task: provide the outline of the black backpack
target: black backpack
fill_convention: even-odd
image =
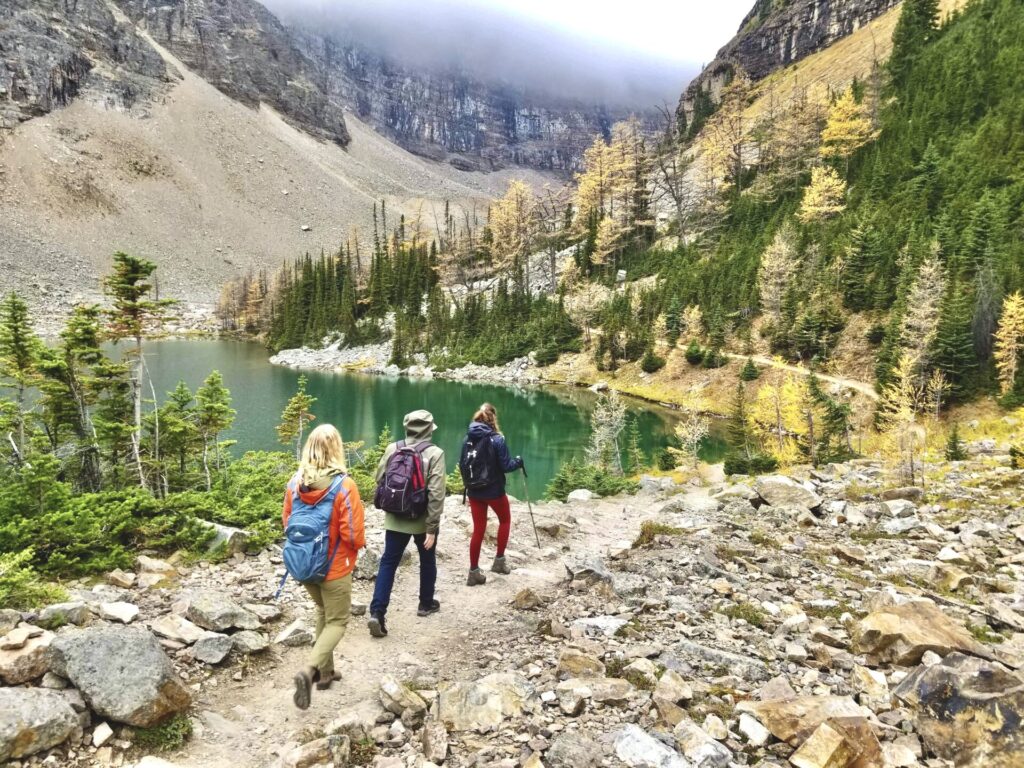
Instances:
[[[396,449],[389,459],[375,492],[374,505],[379,509],[405,519],[414,520],[423,516],[427,510],[428,492],[422,457],[422,452],[433,444],[428,441],[421,442],[413,446],[408,446],[404,440],[396,443]]]
[[[485,488],[495,482],[496,456],[492,441],[493,434],[488,433],[474,440],[468,435],[463,445],[459,465],[460,473],[466,490],[479,490]]]

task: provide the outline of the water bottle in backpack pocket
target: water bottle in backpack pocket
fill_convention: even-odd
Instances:
[[[290,491],[293,495],[291,513],[288,519],[282,555],[287,574],[300,583],[322,583],[327,576],[341,543],[340,536],[332,551],[330,545],[330,532],[335,500],[339,492],[343,494],[351,516],[351,505],[348,498],[348,492],[343,488],[344,474],[336,477],[324,495],[314,504],[303,501],[299,492],[299,479],[295,479]]]
[[[404,519],[413,520],[420,518],[426,513],[428,496],[425,473],[421,454],[433,444],[428,441],[421,442],[413,446],[408,446],[404,440],[396,443],[395,451],[388,460],[385,470],[377,486],[374,498],[374,505],[379,509]]]

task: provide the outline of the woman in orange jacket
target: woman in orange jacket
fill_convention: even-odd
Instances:
[[[325,423],[311,432],[304,446],[298,471],[288,484],[284,500],[283,523],[286,528],[294,504],[301,502],[309,506],[328,501],[328,496],[334,494],[329,533],[329,551],[334,554],[326,578],[322,583],[303,583],[315,605],[316,615],[316,635],[308,665],[295,676],[294,702],[301,710],[309,707],[314,683],[319,691],[327,689],[333,681],[341,679],[334,669],[333,651],[345,634],[351,607],[352,576],[360,549],[365,547],[364,510],[356,483],[347,474],[342,437],[334,426]]]

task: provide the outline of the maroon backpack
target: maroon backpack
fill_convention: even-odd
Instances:
[[[422,456],[423,451],[433,444],[428,441],[421,442],[413,446],[408,446],[404,440],[396,443],[396,449],[389,459],[375,492],[374,505],[379,509],[405,519],[414,520],[423,516],[427,508],[427,488]]]

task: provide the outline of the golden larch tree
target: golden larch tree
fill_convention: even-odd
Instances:
[[[820,154],[825,158],[839,160],[846,163],[857,150],[876,137],[877,133],[873,128],[871,118],[867,108],[855,99],[852,87],[832,102],[829,108],[825,126],[822,132]]]
[[[800,219],[806,223],[827,219],[844,211],[845,205],[846,183],[833,168],[826,166],[816,166],[812,171],[810,184],[805,190],[798,215]]]
[[[1006,297],[1003,303],[1002,311],[994,338],[994,355],[1002,392],[1006,394],[1013,390],[1016,383],[1024,337],[1024,296],[1018,291]]]

